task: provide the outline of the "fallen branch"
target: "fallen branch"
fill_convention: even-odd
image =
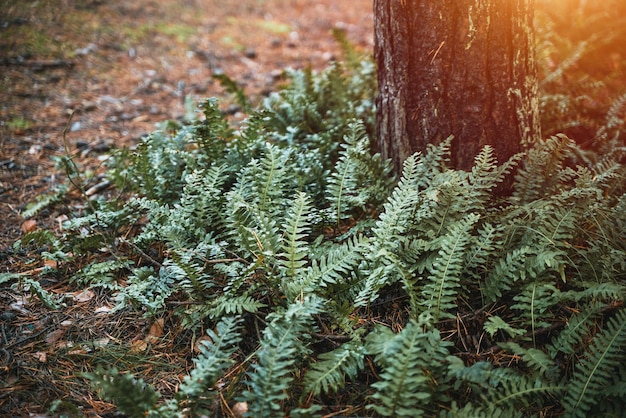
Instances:
[[[20,66],[27,67],[31,68],[36,71],[45,69],[56,68],[70,68],[76,65],[76,63],[72,61],[62,60],[59,59],[46,61],[40,60],[28,60],[12,59],[0,59],[0,66]]]

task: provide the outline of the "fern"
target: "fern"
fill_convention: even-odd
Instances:
[[[517,172],[515,179],[515,185],[512,197],[515,203],[521,204],[536,201],[544,196],[548,196],[552,193],[557,193],[559,184],[557,181],[560,176],[561,165],[573,147],[573,141],[563,135],[557,135],[542,142],[528,151],[528,155],[523,160],[522,166]]]
[[[308,247],[307,242],[303,239],[308,238],[309,232],[309,220],[311,209],[308,197],[303,193],[298,193],[288,214],[285,223],[286,231],[283,246],[283,252],[278,256],[282,259],[278,262],[281,266],[283,278],[287,281],[293,281],[300,272],[305,270],[303,268],[306,264],[306,258],[308,254]],[[286,292],[290,301],[295,295]]]
[[[449,343],[442,341],[439,332],[435,329],[423,329],[431,319],[422,316],[420,322],[410,321],[400,333],[395,336],[388,328],[378,327],[366,338],[366,349],[375,356],[376,362],[382,366],[381,380],[371,385],[377,391],[370,397],[378,403],[367,406],[381,416],[408,416],[412,417],[423,416],[430,408],[430,403],[436,399],[437,386],[440,381],[448,352]]]
[[[485,404],[492,408],[507,410],[513,408],[520,409],[534,403],[540,402],[542,398],[559,393],[564,390],[563,386],[542,378],[537,374],[523,375],[510,368],[496,368],[488,362],[478,362],[470,366],[465,366],[461,360],[457,359],[450,362],[449,374],[456,379],[455,388],[459,388],[468,384],[473,398],[480,399],[481,404]],[[524,354],[531,364],[536,365],[538,361],[542,366],[550,362],[535,351],[528,351],[513,343],[513,348]],[[479,402],[475,400],[469,404]]]
[[[227,315],[249,313],[256,313],[267,305],[255,299],[253,296],[245,294],[241,295],[232,295],[230,292],[217,298],[206,306],[205,312],[208,317],[213,318],[219,318],[226,314]]]
[[[353,379],[357,376],[359,371],[363,369],[364,365],[365,348],[360,341],[353,341],[343,344],[338,348],[330,352],[324,353],[319,356],[319,361],[312,363],[310,368],[305,375],[303,381],[306,390],[316,396],[323,392],[325,393],[336,392],[345,386],[346,377]]]
[[[456,300],[460,286],[461,274],[463,270],[465,258],[465,248],[470,240],[470,231],[479,218],[477,214],[468,214],[465,220],[454,225],[449,234],[441,242],[441,248],[437,257],[432,261],[429,275],[422,291],[424,298],[422,304],[436,319],[448,316],[453,316],[451,312],[456,306]]]
[[[342,220],[354,217],[353,211],[359,209],[363,212],[367,205],[379,205],[390,190],[390,165],[382,162],[379,154],[372,156],[369,151],[369,141],[363,124],[354,122],[348,126],[349,132],[344,138],[345,142],[342,146],[343,150],[339,152],[339,159],[328,181],[327,194],[331,205],[328,212],[331,220],[335,221],[339,230]]]
[[[82,268],[76,275],[71,278],[72,281],[82,285],[90,285],[96,287],[100,287],[114,289],[119,289],[119,286],[116,281],[116,273],[129,268],[132,264],[130,260],[126,259],[113,259],[100,262],[94,262]]]
[[[440,412],[439,417],[442,418],[465,418],[469,417],[476,418],[524,418],[528,416],[522,411],[513,407],[503,408],[499,406],[495,406],[494,404],[477,406],[473,404],[469,403],[460,408],[454,401],[450,410]]]
[[[569,383],[567,393],[563,400],[563,405],[568,416],[575,417],[585,417],[592,406],[598,403],[601,395],[608,387],[616,368],[623,364],[626,345],[626,311],[620,310],[615,316],[609,319],[605,329],[596,335],[589,346],[587,356],[578,363]]]
[[[156,410],[156,405],[161,395],[154,388],[146,383],[141,379],[135,379],[133,375],[129,373],[121,375],[115,367],[108,370],[98,368],[95,372],[89,373],[84,373],[83,376],[90,380],[93,387],[99,391],[101,397],[114,402],[119,410],[131,417],[140,417],[145,416],[148,412]]]
[[[586,338],[590,335],[596,319],[600,316],[600,306],[597,302],[584,307],[578,314],[569,318],[567,325],[551,342],[548,349],[552,357],[556,357],[559,353],[563,353],[567,355],[575,354]]]
[[[274,313],[268,316],[269,323],[264,332],[257,355],[258,363],[252,365],[252,369],[248,373],[248,389],[242,393],[242,401],[246,401],[249,405],[248,416],[261,417],[270,417],[281,416],[282,403],[288,398],[287,389],[293,380],[291,373],[291,367],[308,352],[306,345],[306,339],[312,328],[311,316],[319,312],[321,308],[321,301],[316,298],[308,298],[301,302],[296,302],[288,306],[287,311]]]
[[[356,235],[342,243],[334,246],[326,250],[318,257],[312,257],[311,265],[307,270],[304,280],[303,289],[312,290],[336,284],[341,284],[348,279],[351,271],[355,269],[363,261],[365,251],[369,248],[370,238],[362,235]]]
[[[179,397],[183,396],[193,401],[197,401],[200,396],[206,396],[211,390],[224,371],[233,365],[234,361],[232,357],[236,351],[241,338],[240,331],[240,320],[230,317],[226,317],[219,322],[216,327],[216,331],[209,330],[207,333],[209,340],[205,340],[200,343],[200,355],[194,361],[194,368],[180,386],[180,392]]]
[[[113,310],[119,310],[128,305],[146,308],[146,316],[156,315],[165,305],[166,299],[175,291],[174,280],[170,270],[166,268],[161,268],[157,274],[151,267],[141,267],[135,269],[127,282],[127,286],[116,295],[117,304]]]

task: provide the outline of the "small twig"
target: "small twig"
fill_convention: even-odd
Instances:
[[[72,67],[76,65],[76,63],[71,61],[61,60],[44,61],[38,60],[29,60],[7,59],[0,59],[0,65],[5,66],[19,66],[30,67],[36,70],[41,70],[47,68],[57,68]]]
[[[152,264],[160,268],[163,268],[163,265],[144,252],[143,250],[133,243],[129,241],[124,238],[120,237],[119,240],[124,243],[128,245],[141,255],[140,256]]]
[[[312,336],[319,339],[324,339],[332,341],[343,342],[347,342],[352,340],[352,338],[348,336],[342,335],[327,334],[315,333],[311,333],[311,337]]]

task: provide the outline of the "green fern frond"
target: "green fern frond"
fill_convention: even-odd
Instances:
[[[415,207],[419,201],[419,194],[416,185],[420,180],[419,176],[421,172],[420,168],[421,160],[417,155],[413,155],[406,159],[404,163],[402,176],[398,184],[384,205],[384,212],[380,215],[373,232],[378,242],[383,246],[391,246],[397,237],[402,235],[410,223],[411,217]]]
[[[534,346],[536,345],[535,338],[537,329],[550,326],[547,320],[550,317],[549,310],[553,307],[560,301],[558,289],[550,283],[545,283],[535,280],[526,285],[519,294],[514,297],[515,303],[510,308],[519,311],[523,323],[530,326]]]
[[[242,295],[234,295],[230,293],[227,293],[216,298],[207,305],[206,314],[211,318],[219,318],[224,315],[241,314],[246,312],[251,313],[256,313],[267,305],[246,294]]]
[[[146,308],[145,316],[156,315],[165,305],[166,299],[176,291],[175,284],[175,277],[172,273],[172,270],[164,266],[157,273],[151,267],[143,267],[135,268],[132,274],[127,281],[127,286],[120,291],[115,297],[117,304],[113,310],[122,309],[128,305]]]
[[[377,391],[370,397],[377,403],[366,406],[382,416],[397,417],[403,416],[412,417],[423,416],[430,408],[430,402],[437,397],[437,389],[438,381],[442,380],[448,352],[449,342],[442,341],[437,329],[424,329],[431,318],[421,317],[420,322],[410,321],[400,333],[395,335],[388,328],[380,327],[375,328],[366,338],[366,349],[375,356],[375,360],[384,369],[380,376],[381,380],[371,385]]]
[[[522,156],[517,154],[502,165],[498,166],[492,146],[485,146],[475,158],[474,163],[471,170],[468,174],[468,179],[469,187],[465,194],[468,204],[467,211],[477,211],[482,212],[485,206],[492,198],[492,192],[495,187],[504,180],[505,176],[509,173]]]
[[[116,282],[116,273],[130,268],[133,263],[129,260],[123,258],[119,259],[116,258],[99,262],[93,262],[84,267],[74,276],[70,279],[71,281],[81,285],[88,285],[96,287],[100,287],[114,289],[118,289],[119,286]]]
[[[355,122],[348,125],[349,132],[344,138],[343,148],[339,153],[339,159],[328,181],[327,196],[330,203],[329,213],[331,218],[336,221],[338,230],[342,220],[352,217],[355,209],[364,210],[367,204],[377,205],[383,201],[389,191],[391,181],[389,164],[383,164],[379,154],[371,155],[369,149],[369,140],[362,122]]]
[[[547,347],[552,357],[556,357],[559,353],[563,353],[569,355],[576,353],[586,338],[590,335],[594,324],[596,320],[600,315],[601,307],[600,303],[592,303],[581,308],[580,312],[570,317],[565,327],[551,342]]]
[[[526,333],[526,330],[513,327],[501,318],[495,315],[490,317],[484,322],[483,328],[492,338],[498,331],[504,331],[511,337],[522,335]]]
[[[454,400],[451,407],[449,410],[442,410],[439,414],[439,418],[524,418],[529,417],[524,412],[514,407],[501,407],[493,404],[477,406],[471,403],[467,403],[461,409]]]
[[[488,264],[493,270],[493,260],[502,254],[502,249],[503,245],[502,240],[503,231],[505,227],[504,225],[493,225],[489,222],[481,222],[477,227],[477,231],[476,238],[471,241],[468,246],[466,260],[466,266],[465,273],[477,281],[481,281],[484,276],[483,270]],[[490,293],[485,288],[485,297]]]
[[[541,375],[551,379],[558,375],[558,367],[553,358],[543,351],[535,348],[525,348],[514,342],[508,342],[499,344],[501,348],[508,350],[521,357],[524,362],[533,370],[537,371]]]
[[[84,373],[83,376],[90,380],[92,387],[99,392],[99,395],[104,399],[114,402],[119,411],[126,414],[130,417],[141,417],[145,416],[150,412],[155,411],[157,402],[161,395],[150,385],[146,383],[141,379],[135,379],[131,373],[120,374],[116,368],[105,370],[100,367],[92,373]]]
[[[593,405],[597,404],[599,398],[612,382],[613,375],[617,368],[621,366],[626,359],[624,354],[626,350],[626,310],[621,310],[606,323],[606,328],[596,334],[589,346],[586,357],[582,358],[577,365],[567,387],[568,391],[562,403],[568,417],[585,417]]]
[[[279,262],[284,280],[291,281],[299,274],[303,271],[306,264],[309,251],[306,239],[310,233],[310,223],[311,207],[310,200],[305,193],[300,192],[296,196],[287,214],[284,227],[285,229],[282,248],[282,253],[278,255],[280,258]],[[288,295],[288,299],[292,299],[295,295]]]
[[[327,393],[336,392],[345,386],[346,377],[353,380],[364,366],[365,349],[361,341],[352,341],[343,344],[338,348],[332,351],[321,354],[318,361],[310,365],[310,369],[306,372],[303,382],[306,390],[317,396],[322,392]]]
[[[281,244],[281,236],[279,228],[276,221],[268,213],[262,212],[256,203],[246,201],[243,196],[235,192],[230,192],[227,197],[228,201],[228,209],[231,211],[226,215],[230,226],[229,230],[233,241],[240,249],[252,255],[258,264],[271,269],[272,266],[266,266],[269,261],[279,253]]]
[[[491,363],[484,361],[478,362],[466,367],[460,359],[455,358],[450,364],[449,371],[450,375],[456,379],[454,386],[456,389],[469,387],[471,390],[470,394],[475,403],[480,399],[481,404],[507,409],[516,408],[523,411],[522,407],[539,402],[542,398],[559,393],[564,390],[563,386],[553,383],[549,380],[542,379],[535,373],[531,375],[524,375],[509,367],[494,367]],[[541,363],[538,368],[543,367],[544,363],[550,363],[548,359],[543,358],[534,351],[529,355],[527,351],[518,346],[514,346],[530,356],[528,361]]]
[[[249,408],[247,416],[256,417],[282,417],[282,403],[289,397],[287,389],[293,380],[293,366],[308,352],[306,339],[313,329],[312,316],[320,312],[321,308],[321,301],[313,297],[306,297],[303,302],[298,301],[289,305],[286,311],[273,313],[268,316],[269,323],[263,334],[257,356],[258,361],[247,374],[249,379],[247,383],[249,389],[242,393],[242,401],[248,402]]]
[[[558,393],[565,388],[557,384],[548,384],[543,379],[523,376],[519,376],[516,380],[504,381],[499,389],[500,393],[493,398],[493,405],[498,406],[501,404],[509,406],[520,405],[528,405],[537,402],[542,397]]]
[[[207,166],[214,164],[218,165],[221,164],[226,154],[229,143],[233,138],[233,131],[228,122],[225,115],[220,110],[218,101],[214,98],[209,98],[200,103],[199,106],[204,116],[203,120],[196,122],[193,126],[193,137],[201,151],[198,155],[198,162]]]
[[[330,286],[338,284],[342,285],[350,279],[352,271],[363,261],[365,252],[369,247],[370,239],[363,235],[355,235],[344,242],[332,246],[324,251],[319,255],[312,258],[311,263],[307,270],[301,283],[299,283],[300,288],[306,293]]]
[[[450,136],[437,145],[429,144],[427,146],[427,150],[424,154],[420,156],[419,164],[415,178],[414,186],[419,190],[427,189],[432,186],[434,178],[444,172],[449,171],[447,167],[450,160],[450,154],[451,146],[454,136]]]
[[[175,248],[184,248],[192,243],[204,240],[207,233],[221,233],[224,229],[224,185],[229,179],[228,167],[224,164],[213,166],[206,170],[196,170],[185,177],[185,184],[179,202],[173,205],[167,221],[167,227],[162,229],[162,234],[165,240]]]
[[[517,204],[522,204],[536,201],[545,196],[549,196],[555,193],[560,185],[556,180],[560,177],[560,172],[562,168],[563,162],[574,145],[573,141],[564,135],[557,135],[539,143],[534,147],[529,150],[527,155],[522,162],[522,166],[517,171],[512,199]]]
[[[453,316],[451,310],[455,309],[460,285],[461,274],[463,270],[466,257],[465,249],[471,239],[470,232],[480,217],[476,214],[470,213],[461,221],[452,226],[448,235],[441,240],[441,247],[437,257],[432,262],[427,280],[422,290],[423,298],[422,306],[429,310],[436,319]]]
[[[182,395],[190,399],[195,400],[200,396],[204,396],[208,395],[217,381],[222,375],[235,361],[231,358],[237,350],[241,337],[240,331],[241,323],[239,319],[231,317],[224,317],[216,326],[216,331],[208,330],[207,333],[209,340],[205,340],[200,343],[200,354],[194,361],[194,368],[179,387],[179,398]]]

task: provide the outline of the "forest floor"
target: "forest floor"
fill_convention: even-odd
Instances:
[[[24,253],[14,250],[14,243],[26,232],[39,228],[56,230],[75,202],[64,200],[67,207],[44,211],[28,222],[20,215],[27,205],[65,180],[65,174],[55,161],[69,155],[80,168],[93,171],[95,181],[104,171],[103,163],[111,149],[135,145],[160,122],[184,118],[186,96],[194,100],[216,96],[233,119],[242,117],[237,106],[213,75],[225,74],[237,82],[256,103],[279,86],[285,69],[311,67],[317,70],[342,57],[340,47],[330,30],[342,29],[356,49],[369,53],[374,45],[371,0],[133,0],[0,0],[0,205],[0,273],[22,273],[42,268]],[[164,334],[142,318],[117,317],[104,320],[95,313],[107,303],[93,293],[74,292],[74,304],[61,312],[49,311],[35,300],[0,283],[0,416],[106,416],[115,407],[92,397],[93,393],[73,379],[91,355],[88,349],[69,349],[77,341],[115,341],[117,346],[130,348],[125,353],[107,354],[117,364],[143,363],[142,367],[160,369],[154,380],[161,391],[173,390],[180,376],[167,373],[186,373],[192,361],[189,346],[175,347],[176,331],[165,331],[168,336],[145,352],[140,335]],[[59,277],[57,283],[47,283],[56,294],[72,294],[67,278]]]
[[[219,98],[221,109],[236,123],[245,117],[237,102],[215,76],[224,75],[237,82],[255,105],[283,84],[285,70],[307,68],[318,70],[344,58],[332,29],[344,31],[349,42],[365,56],[373,50],[372,0],[0,0],[0,417],[118,417],[115,405],[101,400],[82,375],[98,366],[114,367],[147,380],[165,397],[171,396],[192,367],[202,335],[185,329],[172,313],[148,319],[132,309],[112,311],[115,301],[106,289],[84,289],[72,280],[77,266],[92,262],[76,255],[71,262],[46,261],[47,246],[15,245],[27,232],[50,231],[56,236],[63,236],[63,221],[85,209],[84,189],[69,187],[56,204],[48,206],[28,220],[23,215],[29,204],[67,183],[68,171],[59,162],[70,160],[79,168],[86,187],[104,183],[105,162],[115,148],[132,147],[164,121],[183,121],[191,103],[210,97]],[[623,35],[625,10],[619,1],[596,3],[596,21],[585,13],[563,13],[570,7],[591,3],[577,0],[538,0],[550,22],[542,27],[545,41],[539,48],[538,61],[543,74],[562,74],[554,81],[542,85],[543,93],[571,99],[573,114],[565,116],[559,107],[542,109],[544,135],[564,132],[583,145],[595,140],[599,127],[611,123],[617,131],[625,127],[626,45]],[[324,406],[328,416],[363,416],[368,412],[338,395]],[[28,276],[63,303],[62,309],[51,309],[23,282]],[[225,416],[236,416],[223,398],[216,407]],[[112,188],[96,191],[99,197],[119,193]],[[591,45],[586,52],[578,48],[580,44]],[[612,108],[615,120],[606,117]]]

